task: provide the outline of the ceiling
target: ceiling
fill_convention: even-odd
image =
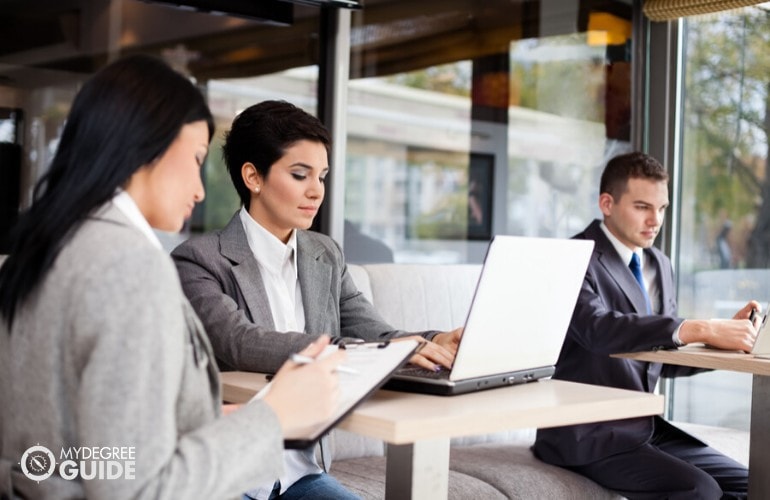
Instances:
[[[320,45],[319,28],[322,8],[273,0],[259,0],[290,8],[290,21],[217,14],[180,9],[167,4],[181,2],[223,5],[242,0],[0,0],[0,85],[26,87],[44,85],[49,76],[90,74],[118,55],[135,52],[162,54],[200,80],[263,75],[291,68],[318,64]],[[545,11],[538,0],[366,0],[363,10],[353,11],[351,33],[351,77],[385,75],[507,51],[512,40],[537,36],[542,23],[541,13]],[[564,16],[567,22],[562,24],[576,28],[586,10],[610,7],[630,17],[628,1],[580,0],[579,5],[548,0],[550,17]]]

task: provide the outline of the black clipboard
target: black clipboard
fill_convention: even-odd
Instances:
[[[320,424],[303,429],[297,436],[284,436],[284,445],[285,449],[304,449],[313,445],[345,418],[359,405],[380,389],[396,370],[408,362],[412,355],[422,347],[424,343],[414,340],[407,340],[392,342],[386,340],[379,342],[343,343],[336,347],[347,350],[348,358],[343,364],[359,372],[354,374],[340,372],[340,404],[330,419]]]

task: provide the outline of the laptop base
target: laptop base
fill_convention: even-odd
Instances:
[[[381,389],[388,390],[445,396],[452,396],[507,386],[528,383],[553,376],[554,366],[546,366],[513,373],[501,374],[456,381],[427,379],[419,377],[396,375],[390,378]]]

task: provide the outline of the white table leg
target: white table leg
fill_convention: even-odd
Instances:
[[[750,432],[749,467],[749,498],[760,499],[770,498],[770,445],[770,417],[770,376],[754,375],[753,380]]]
[[[385,498],[391,500],[447,499],[448,495],[448,487],[450,440],[445,439],[419,441],[413,444],[401,445],[387,445],[386,484]]]

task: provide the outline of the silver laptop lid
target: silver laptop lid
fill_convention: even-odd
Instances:
[[[451,381],[556,364],[594,245],[593,241],[585,240],[507,236],[495,236],[490,244],[467,318],[463,335],[450,376]]]

